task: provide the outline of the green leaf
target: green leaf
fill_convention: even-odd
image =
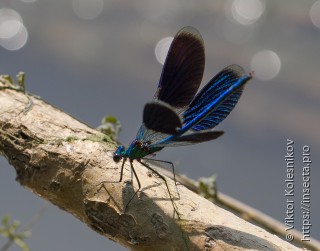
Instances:
[[[18,84],[23,91],[25,91],[25,73],[23,72],[19,72],[16,76]]]
[[[121,130],[121,125],[119,121],[113,116],[107,116],[103,118],[101,122],[102,123],[97,129],[101,131],[103,133],[111,137],[112,139],[116,141]]]
[[[119,121],[113,116],[107,116],[103,118],[101,122],[102,124],[109,123],[116,123]]]
[[[213,176],[204,178],[200,178],[198,182],[198,186],[200,190],[203,194],[205,198],[213,200],[215,200],[217,195],[217,191],[216,178],[217,178],[214,174]]]
[[[10,215],[4,215],[2,219],[2,225],[7,226],[8,226],[9,221],[10,219]]]
[[[10,75],[2,75],[1,77],[7,81],[12,85],[13,85],[13,80]]]
[[[24,251],[30,251],[30,250],[27,244],[22,240],[18,238],[15,238],[14,240],[15,244],[16,244]]]

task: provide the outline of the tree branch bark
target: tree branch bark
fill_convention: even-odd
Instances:
[[[227,250],[301,250],[258,227],[247,222],[201,197],[181,185],[176,186],[180,194],[179,198],[173,181],[168,178],[168,183],[181,218],[177,220],[165,185],[162,180],[137,162],[133,163],[142,185],[142,189],[124,211],[124,207],[137,189],[137,184],[134,178],[132,186],[130,166],[127,161],[125,167],[123,182],[118,183],[121,164],[115,164],[112,159],[112,151],[116,146],[112,141],[105,142],[106,136],[39,99],[32,96],[33,106],[26,114],[24,109],[28,103],[28,98],[24,93],[13,90],[1,89],[5,84],[3,79],[0,83],[0,153],[6,157],[11,165],[15,168],[18,182],[27,189],[73,215],[98,233],[107,237],[132,250],[204,250],[208,251]]]

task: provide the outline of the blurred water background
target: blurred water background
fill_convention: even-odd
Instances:
[[[93,127],[98,126],[103,115],[113,115],[121,121],[123,128],[119,140],[127,145],[133,139],[141,123],[144,104],[152,99],[161,71],[167,48],[176,32],[185,25],[195,26],[202,33],[206,49],[206,63],[203,84],[226,65],[237,63],[249,71],[254,70],[257,76],[247,86],[243,95],[234,111],[218,128],[227,132],[218,140],[194,146],[167,149],[158,154],[158,158],[173,161],[178,171],[194,179],[217,174],[219,190],[252,206],[283,222],[286,216],[286,201],[285,192],[286,164],[285,160],[287,139],[294,140],[295,166],[295,229],[302,231],[302,213],[300,206],[302,195],[302,150],[304,145],[309,145],[312,162],[311,169],[311,236],[320,240],[320,201],[317,194],[320,189],[319,153],[320,143],[319,125],[320,89],[319,77],[320,43],[320,1],[233,0],[224,1],[168,0],[157,1],[131,0],[0,0],[0,74],[16,75],[20,71],[26,72],[26,85],[28,91],[40,96],[45,100]],[[27,242],[32,250],[125,250],[116,244],[95,233],[79,221],[54,206],[50,207],[32,229],[32,236]],[[19,186],[15,181],[15,171],[2,156],[0,162],[0,217],[8,213],[14,218],[26,223],[45,204],[43,200]],[[0,237],[0,248],[5,241]],[[9,250],[20,250],[15,246]]]

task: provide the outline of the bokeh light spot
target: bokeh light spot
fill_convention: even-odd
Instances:
[[[312,6],[310,10],[310,18],[312,22],[316,27],[320,29],[320,1],[316,1]]]
[[[73,10],[78,17],[88,20],[93,19],[99,16],[103,10],[104,4],[103,0],[73,0],[72,2],[72,6]]]
[[[279,74],[281,67],[281,62],[280,58],[274,51],[268,50],[264,50],[259,52],[254,55],[251,61],[251,69],[254,71],[255,75],[258,79],[265,80],[270,80],[274,78]]]
[[[15,11],[11,9],[3,8],[4,9],[0,9],[0,39],[7,39],[11,38],[17,34],[21,28],[22,20],[21,16]]]
[[[18,34],[18,33],[22,27],[23,23],[22,25],[21,21],[12,19],[8,19],[0,23],[0,39],[9,39],[13,37]]]
[[[22,48],[26,43],[27,42],[28,34],[27,30],[23,23],[22,19],[19,13],[11,9],[3,8],[1,9],[0,10],[0,45],[4,48],[8,50],[18,50]]]
[[[22,48],[26,43],[28,38],[28,33],[26,28],[21,22],[21,28],[20,28],[18,33],[14,36],[10,38],[4,39],[0,39],[0,45],[6,49],[9,50],[18,50]]]
[[[261,0],[234,0],[231,6],[231,12],[233,19],[237,21],[239,23],[245,25],[249,25],[254,23],[259,20],[260,16],[261,17],[265,10],[265,2]]]
[[[157,61],[163,65],[165,61],[169,48],[173,40],[173,37],[166,37],[159,40],[159,41],[156,45],[155,50],[155,54]]]

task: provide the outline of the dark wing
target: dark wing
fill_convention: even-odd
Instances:
[[[165,103],[161,102],[157,101],[159,102],[150,102],[145,105],[143,113],[143,123],[147,129],[162,133],[169,134],[174,134],[178,131],[176,130],[182,127],[182,122],[180,118],[176,112],[168,105]]]
[[[184,119],[183,124],[193,123],[191,122],[202,113],[205,113],[205,110],[211,109],[212,111],[207,112],[200,121],[191,126],[190,130],[198,131],[207,130],[213,128],[226,118],[235,106],[237,103],[242,93],[244,85],[248,80],[253,77],[249,74],[248,76],[244,76],[244,70],[240,66],[236,65],[232,65],[225,68],[212,79],[197,95],[191,103],[188,109],[183,114]],[[211,104],[218,100],[220,96],[225,94],[229,92],[231,87],[232,88],[240,82],[240,87],[235,89],[231,92],[218,104],[209,108]]]
[[[194,99],[187,110],[182,114],[184,117],[183,125],[176,133],[165,138],[161,136],[157,142],[155,140],[150,146],[155,147],[176,146],[185,145],[203,142],[211,140],[220,136],[224,133],[220,131],[214,131],[211,129],[218,124],[229,114],[236,104],[241,94],[244,85],[253,77],[253,73],[242,75],[243,71],[241,67],[233,65],[224,69],[205,86]]]
[[[167,139],[168,143],[170,142],[172,143],[164,145],[171,146],[175,146],[191,144],[199,143],[212,140],[217,138],[223,135],[224,131],[215,131],[209,130],[198,132],[188,134],[176,137],[174,136],[178,133],[178,129],[182,128],[182,123],[180,118],[178,114],[174,111],[172,107],[167,104],[163,102],[158,101],[156,102],[151,102],[146,104],[144,108],[143,119],[143,124],[147,130],[141,131],[143,135],[136,137],[140,140],[142,139],[152,144],[159,140]]]
[[[170,105],[175,108],[181,108],[189,105],[197,91],[201,82],[203,74],[205,61],[204,44],[200,34],[194,27],[185,27],[177,33],[169,49],[165,62],[159,83],[157,92],[154,97]]]
[[[208,131],[197,132],[181,136],[174,139],[173,142],[188,142],[194,144],[212,140],[217,138],[223,135],[224,133],[224,131],[218,131],[206,130]]]

